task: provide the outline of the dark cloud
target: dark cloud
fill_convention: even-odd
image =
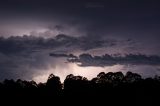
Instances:
[[[79,57],[71,59],[66,59],[70,62],[76,63],[80,63],[79,67],[80,66],[84,67],[87,66],[98,66],[102,67],[106,66],[121,65],[148,65],[159,66],[160,64],[160,57],[156,55],[149,55],[149,56],[142,54],[127,54],[123,56],[122,56],[118,54],[114,55],[110,55],[106,54],[102,56],[93,56],[89,54],[81,54]]]
[[[56,67],[61,64],[63,63],[63,59],[55,58],[58,57],[64,57],[72,59],[77,57],[71,54],[78,50],[84,51],[85,50],[91,50],[96,48],[100,48],[105,46],[108,47],[113,46],[112,43],[115,43],[116,46],[116,42],[105,40],[100,40],[98,44],[97,45],[97,41],[93,40],[93,41],[86,37],[76,37],[70,36],[63,34],[61,34],[51,38],[47,38],[32,36],[26,36],[28,35],[20,36],[12,36],[7,38],[1,37],[0,40],[0,59],[1,57],[0,64],[0,70],[3,76],[1,76],[0,80],[2,80],[5,78],[20,78],[31,79],[35,74],[36,73],[42,73],[41,71],[42,69],[44,73],[45,71],[43,70],[48,70],[49,67]],[[49,57],[52,56],[52,58]],[[93,45],[91,46],[88,45]],[[60,54],[57,53],[62,53]],[[69,53],[67,54],[64,53]]]
[[[20,20],[25,18],[30,19],[34,22],[40,23],[41,22],[46,22],[44,26],[53,31],[58,30],[58,32],[65,32],[65,35],[68,29],[76,27],[78,31],[79,36],[83,35],[88,36],[92,39],[96,40],[100,38],[109,37],[118,39],[125,38],[131,38],[138,41],[142,43],[142,47],[147,47],[151,45],[155,46],[160,46],[158,39],[160,39],[159,35],[160,21],[159,22],[160,17],[159,12],[160,8],[159,6],[160,2],[156,0],[148,1],[149,0],[131,1],[124,0],[120,1],[116,0],[111,1],[97,0],[92,1],[88,0],[78,1],[68,0],[70,1],[48,0],[39,0],[41,1],[33,0],[35,1],[15,0],[14,2],[12,0],[2,1],[1,6],[2,10],[1,17],[4,16],[4,20],[9,19],[6,21],[5,25],[11,23],[8,20],[12,20],[15,22],[15,20]],[[15,13],[7,9],[15,10],[15,12],[20,11],[20,13]],[[24,19],[23,22],[25,24],[30,23]],[[71,36],[77,36],[75,33]],[[9,13],[8,15],[2,13]],[[45,35],[50,32],[47,31]],[[0,21],[4,22],[1,18]],[[19,22],[16,21],[16,23],[21,23]],[[35,25],[34,27],[31,29],[34,29]],[[8,32],[8,30],[4,32]],[[145,41],[144,39],[145,36]]]
[[[110,54],[125,53],[132,54],[138,53],[156,55],[160,54],[160,45],[159,41],[160,37],[159,35],[160,31],[160,13],[159,15],[160,7],[160,2],[157,0],[141,0],[137,1],[121,0],[91,0],[43,0],[0,0],[0,36],[4,36],[0,38],[0,68],[3,78],[8,76],[12,77],[25,75],[23,76],[31,76],[35,72],[34,69],[47,69],[48,65],[55,64],[54,66],[58,65],[58,57],[66,57],[72,59],[73,62],[80,62],[84,66],[111,66],[117,64],[136,64],[155,65],[160,60],[153,59],[154,56],[144,57],[146,56],[137,55],[121,57],[122,56],[116,57],[109,55],[111,58],[111,60],[106,60],[102,58],[105,56],[90,56],[92,55],[70,58],[69,54],[73,53],[77,54],[88,53],[96,55],[100,55],[105,53]],[[135,57],[143,60],[136,60],[132,58]],[[32,36],[21,36],[24,34]],[[122,58],[119,61],[118,58]],[[152,62],[149,60],[150,58]]]
[[[108,47],[116,45],[117,42],[113,40],[114,41],[108,40],[101,40],[103,39],[92,40],[91,38],[87,37],[76,37],[68,36],[64,34],[60,34],[55,37],[51,38],[46,38],[46,39],[42,37],[29,36],[25,35],[21,37],[19,36],[14,36],[7,38],[5,38],[1,37],[0,42],[0,52],[6,54],[20,53],[27,52],[29,53],[39,51],[37,50],[50,49],[62,48],[64,47],[69,48],[73,48],[79,50],[87,50],[104,47]]]
[[[72,54],[66,55],[68,54],[60,54],[50,53],[49,55],[53,57],[58,57],[56,58],[61,57],[74,58],[74,59],[78,57]]]

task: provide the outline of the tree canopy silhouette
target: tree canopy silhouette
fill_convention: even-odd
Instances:
[[[103,97],[109,100],[120,100],[124,99],[130,101],[130,99],[133,99],[138,102],[144,100],[144,101],[149,99],[150,101],[158,99],[154,97],[160,94],[160,78],[159,76],[155,76],[155,78],[142,78],[141,75],[137,74],[138,73],[127,72],[125,75],[121,72],[110,72],[106,73],[104,72],[100,72],[96,77],[90,80],[82,76],[75,76],[71,74],[67,76],[63,83],[62,84],[59,77],[52,74],[50,74],[46,82],[47,83],[38,83],[38,84],[34,81],[27,81],[19,79],[16,82],[12,79],[9,80],[7,79],[0,83],[0,93],[2,97],[5,96],[15,98],[27,97],[32,98],[48,98],[46,97],[54,98],[52,97],[61,98],[73,98],[82,97],[87,99],[88,98],[101,98]]]

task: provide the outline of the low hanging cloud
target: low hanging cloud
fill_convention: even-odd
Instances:
[[[4,80],[6,78],[11,78],[15,79],[19,78],[24,79],[31,79],[35,76],[42,74],[47,73],[47,70],[54,70],[51,72],[56,73],[63,73],[61,69],[56,71],[56,67],[61,67],[66,69],[67,65],[65,58],[67,58],[69,63],[70,62],[78,62],[82,64],[79,66],[106,66],[106,63],[101,64],[101,60],[97,60],[95,55],[95,57],[89,56],[80,56],[74,55],[72,54],[76,54],[77,50],[78,52],[83,53],[88,51],[92,52],[92,51],[100,48],[104,49],[104,53],[107,47],[108,49],[113,48],[113,49],[118,46],[120,48],[121,45],[125,45],[121,43],[125,43],[115,39],[106,39],[96,38],[96,39],[89,36],[84,36],[76,37],[63,34],[56,35],[58,36],[48,38],[33,36],[26,36],[28,35],[20,36],[12,36],[7,38],[1,37],[0,38],[0,70],[1,74],[0,76],[0,80]],[[133,44],[130,45],[130,41],[126,40],[126,45],[133,46],[131,45]],[[109,66],[116,64],[114,60],[112,63],[111,63],[109,60],[108,64],[112,64]],[[58,58],[61,57],[63,58]],[[63,63],[63,67],[62,66]]]
[[[78,65],[83,67],[90,66],[97,66],[102,67],[106,66],[123,65],[148,65],[159,66],[160,64],[160,57],[156,55],[152,55],[138,54],[127,54],[123,56],[119,55],[120,54],[114,55],[112,55],[106,54],[102,56],[93,56],[90,54],[82,54],[77,57],[75,58],[68,58],[67,61],[70,62],[74,63],[78,63]]]
[[[115,40],[101,40],[103,39],[95,40],[88,37],[74,37],[63,34],[60,34],[55,37],[49,38],[37,37],[33,36],[29,36],[25,35],[21,37],[22,36],[12,36],[8,38],[5,38],[1,37],[0,40],[0,52],[3,53],[7,54],[20,53],[24,52],[24,51],[29,53],[31,52],[35,52],[39,50],[50,49],[65,48],[72,49],[70,48],[81,50],[87,50],[104,47],[110,47],[116,45],[117,41]]]
[[[76,37],[70,36],[63,34],[61,34],[54,37],[48,38],[39,37],[33,36],[26,36],[28,35],[20,36],[12,36],[7,38],[1,37],[0,38],[0,70],[1,74],[0,76],[0,80],[2,80],[6,78],[11,78],[15,79],[19,78],[26,79],[32,79],[33,76],[38,74],[45,73],[44,70],[48,71],[48,67],[53,69],[58,66],[60,66],[62,62],[65,62],[65,59],[61,59],[55,57],[77,58],[75,57],[77,56],[72,55],[73,52],[79,50],[83,51],[87,50],[91,50],[96,48],[107,47],[113,46],[113,42],[115,46],[116,44],[117,43],[109,40],[99,40],[99,43],[95,43],[98,41],[92,40],[94,41],[91,40],[87,37]],[[68,53],[68,55],[63,54],[59,55],[55,54],[60,52],[63,53]],[[52,56],[53,58],[49,57]]]

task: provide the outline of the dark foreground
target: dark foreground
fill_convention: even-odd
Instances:
[[[77,103],[75,105],[79,104],[88,103],[87,102],[91,104],[92,103],[105,104],[105,105],[110,104],[137,105],[142,104],[142,105],[147,104],[153,105],[154,104],[159,103],[160,91],[160,79],[159,75],[154,78],[148,78],[144,79],[139,75],[135,73],[129,72],[128,71],[126,75],[122,75],[124,74],[120,72],[112,73],[113,72],[106,73],[102,72],[97,75],[97,77],[92,79],[93,80],[88,80],[82,76],[78,76],[68,75],[65,80],[63,84],[60,82],[60,78],[51,74],[48,79],[46,83],[42,83],[36,84],[36,82],[32,81],[24,81],[20,80],[20,79],[16,81],[12,80],[6,80],[2,83],[0,83],[0,93],[1,101],[4,100],[9,101],[13,100],[14,102],[23,101],[23,103],[35,102],[40,103],[46,101],[48,102],[46,103],[60,103],[71,104],[74,102],[73,101]]]

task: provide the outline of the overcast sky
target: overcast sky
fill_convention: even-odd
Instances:
[[[112,71],[120,71],[124,72],[131,71],[139,73],[145,77],[159,75],[160,65],[159,67],[160,42],[159,44],[160,36],[160,2],[157,0],[89,0],[68,0],[64,1],[60,0],[1,0],[0,3],[0,58],[0,80],[7,78],[32,80],[36,80],[38,82],[45,81],[49,74],[52,73],[60,76],[63,81],[66,75],[71,74],[82,75],[90,79],[96,76],[99,72],[103,71],[107,72]],[[117,60],[111,55],[124,56],[124,58],[120,62],[112,63],[113,61],[105,60],[106,64],[101,65],[101,61],[96,60],[88,65],[84,64],[79,55],[85,54],[87,53],[92,56],[98,56],[102,57],[106,54],[110,55],[115,62]],[[83,65],[78,65],[74,62],[70,62],[67,60],[69,54],[74,54]],[[139,56],[137,62],[135,58],[128,62],[125,57],[127,53],[133,56]],[[51,56],[50,53],[58,54],[60,56]],[[89,58],[84,56],[87,60]]]

